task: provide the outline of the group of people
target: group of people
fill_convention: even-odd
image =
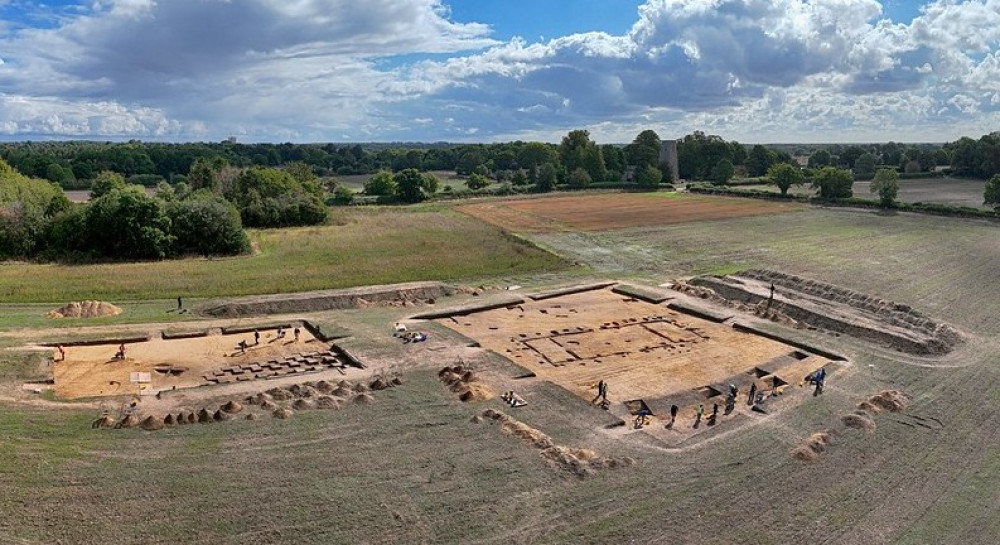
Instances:
[[[765,394],[766,390],[759,389],[756,382],[751,383],[747,397],[747,405],[751,406],[757,412],[767,412],[761,408],[761,403],[769,397],[781,395],[784,383],[775,379],[769,394]],[[695,420],[692,428],[699,428],[704,419],[709,426],[716,424],[719,411],[719,403],[713,403],[711,412],[706,419],[705,414],[706,409],[704,404],[697,404],[695,411]],[[803,381],[802,386],[807,382],[815,386],[814,395],[822,394],[826,376],[826,370],[822,367],[816,371],[807,375]],[[607,410],[610,406],[608,399],[608,383],[602,379],[596,384],[597,394],[592,400],[592,404],[598,404]],[[725,403],[724,414],[728,415],[734,411],[740,392],[738,387],[734,384],[730,384],[728,390]],[[652,415],[651,411],[645,405],[635,413],[634,429],[640,429],[650,424]],[[672,429],[675,423],[679,409],[677,405],[670,405],[670,421],[664,426],[668,429]]]

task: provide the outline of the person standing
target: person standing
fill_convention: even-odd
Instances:
[[[748,406],[753,404],[755,395],[757,390],[757,386],[755,380],[751,385],[749,391],[747,402]]]
[[[254,332],[254,344],[259,346],[259,342],[260,336],[259,330],[255,329]]]
[[[63,346],[59,343],[56,348],[59,354],[59,359],[55,361],[64,361],[66,356],[65,350]]]
[[[299,327],[295,327],[293,331],[294,337],[294,342],[298,343],[300,336],[300,331],[301,331]]]
[[[671,405],[670,412],[671,418],[669,427],[672,427],[675,421],[678,411],[678,406],[674,404],[675,405]]]
[[[183,297],[179,296],[177,298],[177,309],[179,312],[182,308],[182,298]]]
[[[696,428],[700,425],[704,412],[704,404],[699,404],[696,409],[696,419],[694,424],[694,428]]]

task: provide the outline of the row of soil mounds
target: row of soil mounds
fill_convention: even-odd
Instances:
[[[775,271],[763,270],[751,270],[725,277],[705,276],[693,278],[689,284],[709,289],[723,302],[732,306],[750,305],[767,308],[770,313],[805,325],[872,341],[905,352],[921,355],[940,355],[948,353],[962,341],[960,333],[948,324],[935,321],[908,306],[825,283]],[[775,285],[774,300],[769,302],[771,284]]]
[[[909,396],[897,390],[884,390],[858,403],[856,410],[841,417],[841,422],[847,429],[860,430],[869,433],[875,432],[876,427],[874,415],[883,412],[898,413],[904,411],[910,402]],[[813,433],[798,446],[791,451],[791,455],[797,459],[807,462],[814,462],[835,443],[835,439],[841,434],[838,430],[830,429]]]
[[[402,380],[397,376],[378,376],[368,382],[362,381],[355,383],[345,380],[335,383],[322,380],[315,382],[310,381],[285,387],[278,387],[246,397],[242,403],[231,399],[214,409],[206,407],[196,410],[181,410],[174,413],[142,416],[136,411],[127,412],[117,419],[106,413],[92,423],[92,429],[120,429],[139,428],[149,431],[156,431],[171,427],[197,423],[206,424],[230,421],[239,418],[241,413],[246,413],[242,418],[249,420],[258,420],[263,413],[278,419],[289,419],[298,411],[311,410],[338,409],[347,404],[368,405],[376,402],[373,393],[402,385]]]
[[[296,313],[355,308],[365,308],[371,306],[410,306],[418,304],[434,304],[438,298],[457,294],[460,289],[437,282],[414,282],[407,283],[336,290],[330,290],[291,294],[265,295],[230,299],[224,303],[202,309],[200,313],[212,316],[230,318],[256,315]]]
[[[504,433],[518,438],[528,445],[539,450],[542,457],[555,466],[569,471],[580,477],[592,476],[596,470],[621,468],[633,465],[636,461],[629,457],[605,457],[592,450],[565,446],[556,444],[550,436],[502,412],[491,409],[485,409],[480,415],[476,415],[471,419],[475,423],[481,423],[493,421],[499,424],[500,428]]]
[[[446,384],[453,393],[457,394],[462,402],[481,401],[492,399],[496,395],[489,386],[479,380],[479,378],[474,371],[460,364],[458,365],[445,367],[439,371],[438,376],[440,380]]]

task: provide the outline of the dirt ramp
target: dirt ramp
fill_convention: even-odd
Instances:
[[[81,302],[72,302],[62,307],[53,310],[47,313],[45,317],[52,318],[92,318],[114,316],[121,313],[122,309],[110,303],[99,301],[83,301]]]
[[[364,287],[341,290],[331,290],[292,294],[236,298],[201,310],[202,314],[218,317],[238,317],[256,315],[308,312],[376,306],[407,306],[437,299],[458,293],[457,288],[438,282],[415,282],[409,283]]]

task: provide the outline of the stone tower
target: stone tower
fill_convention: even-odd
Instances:
[[[665,177],[669,176],[671,183],[676,183],[679,178],[678,158],[677,149],[677,140],[661,140],[661,144],[658,159],[659,167],[662,171]]]

